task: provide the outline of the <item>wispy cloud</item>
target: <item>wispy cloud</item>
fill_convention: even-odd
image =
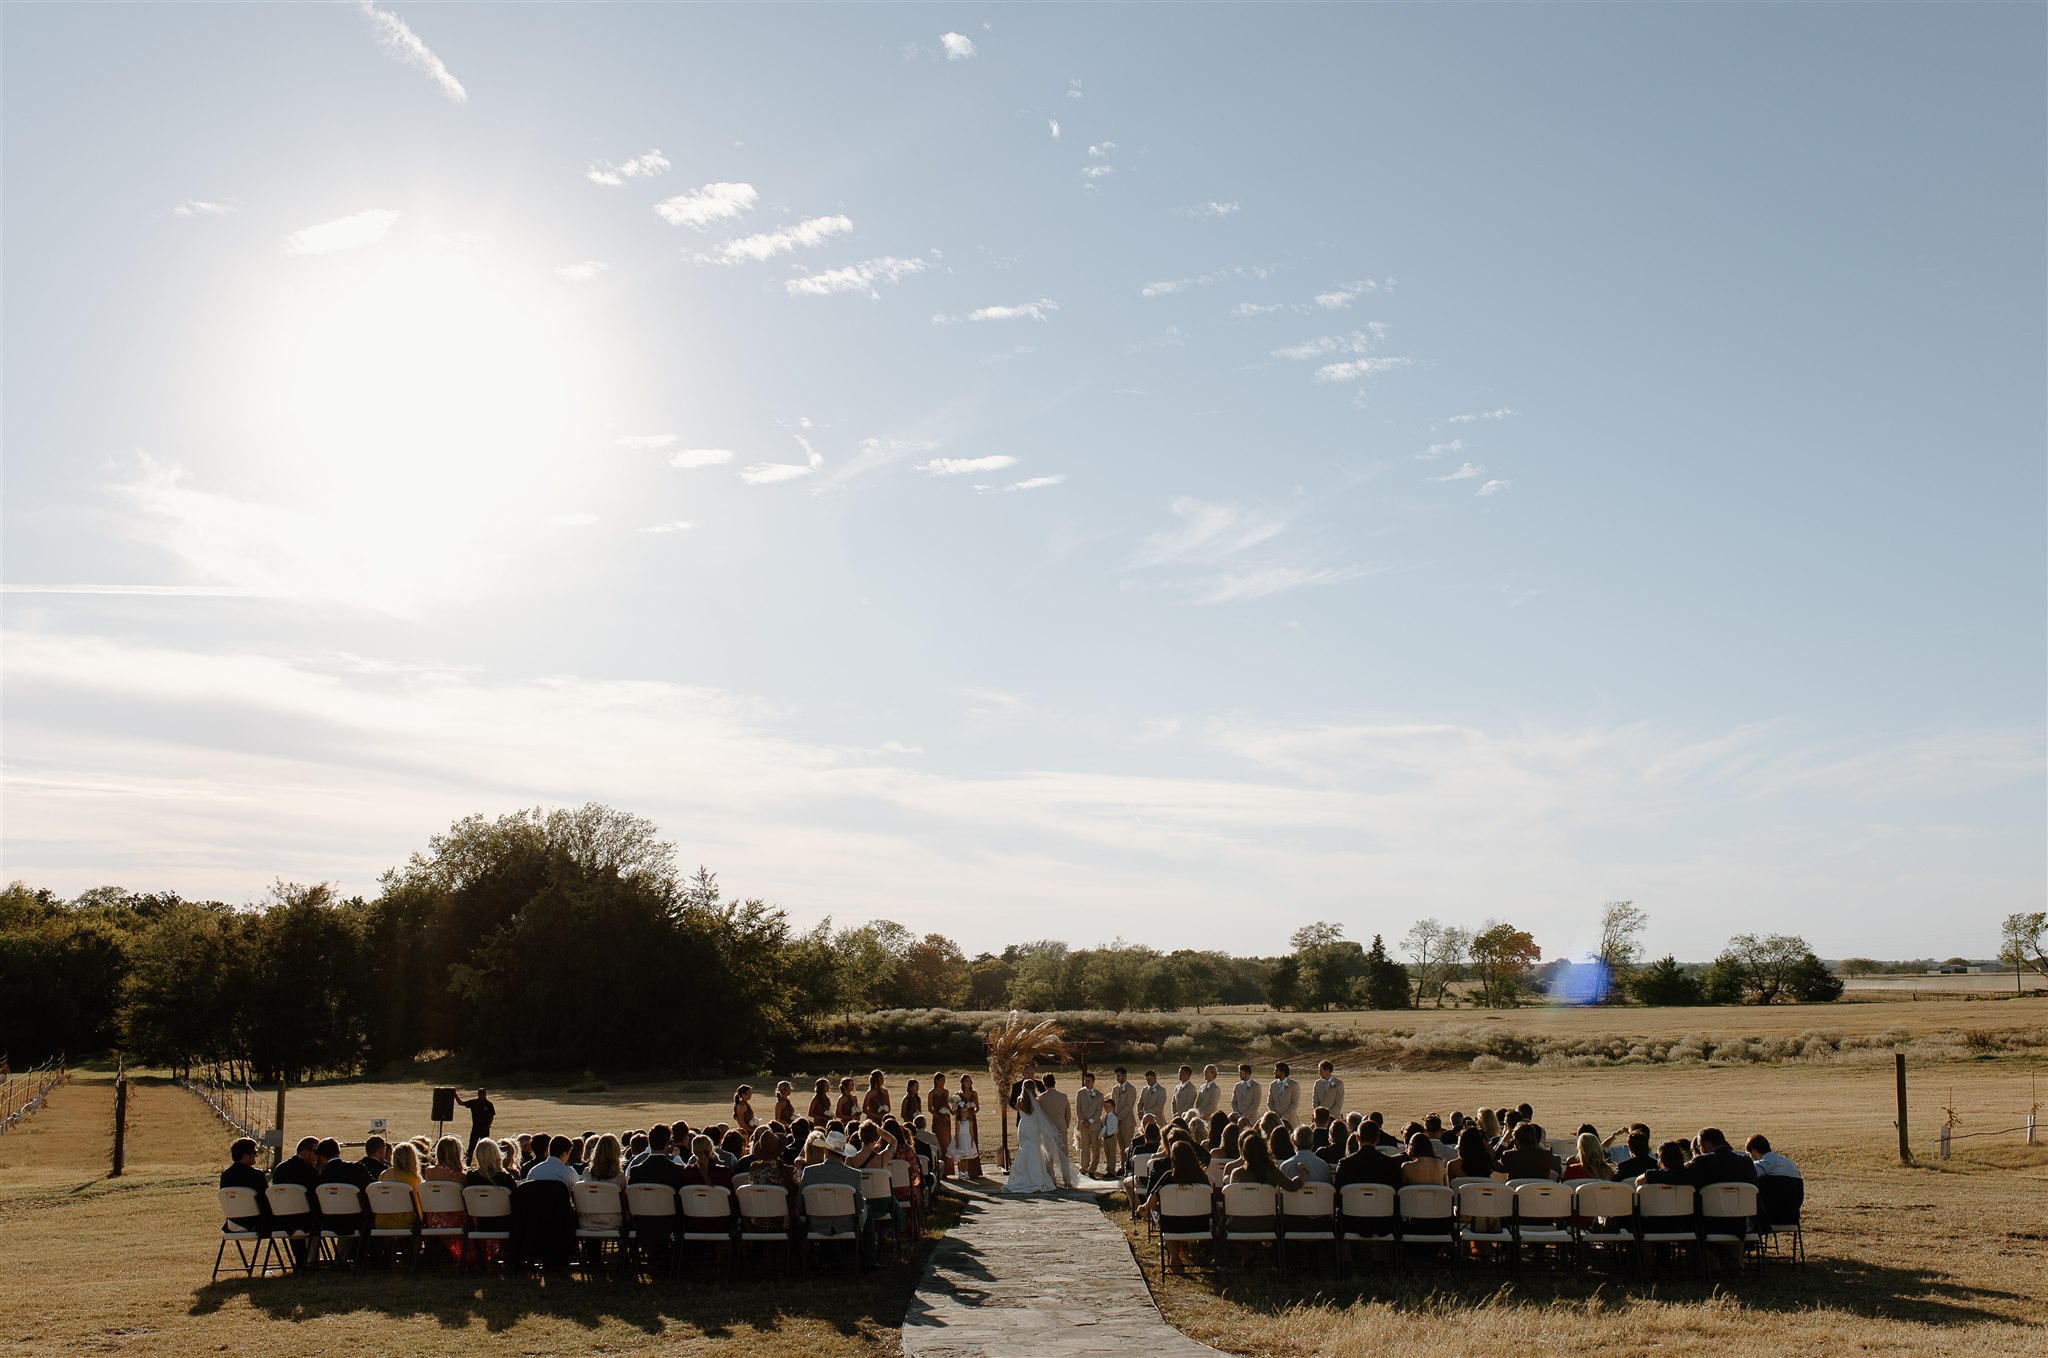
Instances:
[[[1199,218],[1219,218],[1227,216],[1240,210],[1241,204],[1237,200],[1219,201],[1212,200],[1204,203],[1170,208],[1168,212],[1178,215]]]
[[[824,460],[805,437],[798,435],[794,438],[805,454],[806,461],[800,464],[756,463],[743,468],[740,474],[743,481],[755,485],[774,484],[811,476],[823,466]]]
[[[1412,366],[1412,360],[1406,357],[1384,357],[1374,356],[1326,365],[1317,369],[1314,377],[1317,382],[1350,382],[1368,376],[1405,369]]]
[[[1270,565],[1227,571],[1208,581],[1197,590],[1197,601],[1204,604],[1228,603],[1264,597],[1300,588],[1331,585],[1359,578],[1366,573],[1362,567],[1354,566],[1315,568],[1278,565]]]
[[[1370,323],[1365,330],[1353,331],[1349,335],[1320,337],[1271,351],[1271,356],[1292,361],[1303,361],[1335,354],[1369,354],[1383,339],[1386,327],[1379,323]]]
[[[670,163],[659,149],[652,149],[640,156],[618,163],[600,161],[592,165],[586,172],[588,180],[603,186],[620,187],[629,179],[650,178],[671,169]]]
[[[1006,492],[1029,491],[1053,487],[1064,483],[1068,477],[1066,473],[1054,474],[1029,478],[1007,484],[1003,488]]]
[[[1514,484],[1512,480],[1497,479],[1485,482],[1475,493],[1479,496],[1490,496],[1511,488]]]
[[[998,470],[1015,465],[1018,459],[1008,455],[989,455],[975,458],[936,458],[914,465],[913,470],[937,476],[952,476]]]
[[[594,279],[606,271],[608,267],[605,263],[593,260],[587,260],[557,269],[558,276],[572,283],[584,283]]]
[[[1484,474],[1484,468],[1468,462],[1463,464],[1455,471],[1442,475],[1426,478],[1430,481],[1439,483],[1475,479]]]
[[[758,199],[758,192],[751,184],[742,182],[717,182],[704,185],[689,193],[674,196],[654,205],[654,211],[671,225],[686,226],[703,229],[715,223],[732,219],[753,208]]]
[[[1478,421],[1498,421],[1512,416],[1517,412],[1508,408],[1502,408],[1491,411],[1456,415],[1447,418],[1447,423],[1460,424]]]
[[[691,521],[677,520],[647,526],[637,530],[643,533],[656,535],[687,531],[695,527]]]
[[[731,464],[734,458],[733,450],[721,448],[686,448],[673,453],[668,459],[669,466],[681,469],[698,469]]]
[[[1086,178],[1092,180],[1114,174],[1114,167],[1109,165],[1089,165],[1081,167],[1080,173]]]
[[[401,215],[394,210],[373,209],[341,219],[293,232],[285,238],[284,247],[288,254],[303,256],[328,253],[373,245],[384,240]]]
[[[956,32],[948,32],[940,36],[940,41],[947,60],[954,61],[970,59],[976,54],[975,44],[966,36]]]
[[[674,446],[679,441],[679,436],[673,433],[657,433],[641,435],[627,435],[616,440],[617,446],[639,450],[658,450]]]
[[[1057,118],[1049,119],[1049,126],[1051,138],[1055,140],[1059,140],[1061,136],[1061,126],[1060,122]]]
[[[967,313],[965,319],[970,322],[999,321],[1019,319],[1046,321],[1058,308],[1057,303],[1048,297],[1036,301],[1012,305],[998,305],[979,308]],[[939,314],[932,317],[933,324],[951,324],[963,319],[958,316]]]
[[[187,200],[178,204],[172,209],[173,215],[182,218],[213,217],[226,215],[234,211],[233,205],[199,200]]]
[[[1078,100],[1084,98],[1083,83],[1080,79],[1072,79],[1065,94],[1069,99]]]
[[[1314,299],[1315,305],[1325,310],[1346,309],[1357,297],[1376,290],[1377,285],[1373,280],[1367,279],[1342,284],[1331,290],[1317,295]]]
[[[853,223],[843,214],[806,219],[793,226],[726,241],[719,246],[715,257],[722,262],[764,261],[779,254],[792,252],[801,247],[815,247],[833,236],[851,231]]]
[[[1169,512],[1180,522],[1147,536],[1132,564],[1142,567],[1209,561],[1227,557],[1277,537],[1287,527],[1287,519],[1256,507],[1206,502],[1190,497],[1178,497],[1169,503]]]
[[[1087,153],[1090,158],[1098,160],[1106,159],[1109,153],[1118,147],[1114,141],[1105,141],[1098,144],[1092,144],[1087,149]]]
[[[845,292],[861,292],[878,299],[877,283],[895,283],[907,276],[921,272],[929,267],[925,260],[912,258],[881,257],[838,268],[792,278],[784,283],[790,295],[821,296]]]
[[[1444,442],[1431,444],[1423,453],[1415,455],[1418,460],[1430,460],[1446,454],[1463,452],[1467,446],[1461,438],[1454,438]]]
[[[1243,317],[1266,314],[1289,309],[1285,304],[1244,302],[1235,305],[1231,310],[1232,314]]]
[[[466,103],[466,90],[441,61],[410,28],[404,21],[394,14],[379,9],[369,0],[359,0],[359,7],[371,24],[381,47],[395,60],[428,74],[452,102]]]
[[[1177,294],[1193,288],[1206,286],[1232,278],[1250,278],[1262,280],[1271,277],[1273,270],[1263,266],[1233,266],[1228,268],[1194,276],[1148,283],[1141,287],[1140,295],[1147,298]]]

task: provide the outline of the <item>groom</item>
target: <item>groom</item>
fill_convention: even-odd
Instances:
[[[1071,1110],[1068,1096],[1056,1090],[1054,1076],[1048,1075],[1041,1079],[1042,1090],[1038,1097],[1039,1108],[1053,1128],[1060,1155],[1070,1154],[1071,1140],[1070,1134]]]

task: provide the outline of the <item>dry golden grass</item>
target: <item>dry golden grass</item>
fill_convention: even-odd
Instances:
[[[1977,999],[1948,997],[1916,999],[1907,992],[1857,996],[1855,1002],[1810,1005],[1704,1006],[1678,1008],[1533,1006],[1512,1010],[1461,1008],[1312,1015],[1315,1024],[1365,1032],[1426,1032],[1433,1028],[1479,1024],[1499,1025],[1534,1036],[1573,1036],[1615,1033],[1648,1038],[1678,1038],[1690,1033],[1767,1037],[1792,1036],[1815,1028],[1861,1036],[1900,1028],[1922,1035],[1946,1031],[2040,1027],[2048,1022],[2048,998],[1990,995]]]
[[[1222,1296],[1207,1281],[1153,1278],[1162,1307],[1180,1328],[1223,1349],[1250,1355],[1361,1355],[1408,1351],[1489,1357],[1534,1346],[1582,1354],[2015,1354],[2048,1352],[2048,1227],[2041,1204],[2048,1185],[2048,1144],[2027,1148],[2020,1133],[1957,1143],[1956,1159],[1934,1163],[1933,1140],[1947,1104],[1956,1107],[1967,1131],[2018,1126],[2048,1071],[2048,1062],[2028,1054],[1930,1066],[1910,1071],[1909,1123],[1920,1164],[1898,1166],[1890,1068],[1813,1066],[1677,1067],[1458,1074],[1360,1074],[1350,1077],[1350,1103],[1395,1117],[1527,1099],[1550,1129],[1567,1134],[1583,1119],[1607,1129],[1641,1118],[1663,1139],[1715,1125],[1737,1138],[1760,1129],[1799,1163],[1807,1179],[1807,1267],[1713,1284],[1664,1280],[1641,1285],[1625,1273],[1586,1278],[1533,1269],[1512,1287],[1494,1270],[1471,1270],[1457,1281],[1427,1267],[1405,1277],[1335,1280],[1306,1270],[1296,1278],[1232,1283]]]
[[[566,1283],[372,1275],[208,1281],[220,1221],[212,1192],[230,1135],[198,1098],[161,1082],[139,1083],[131,1103],[128,1174],[108,1180],[112,1084],[103,1073],[62,1088],[23,1130],[0,1139],[0,1256],[11,1281],[0,1297],[0,1353],[34,1355],[213,1353],[268,1358],[395,1352],[513,1355],[564,1353],[757,1354],[767,1350],[797,1358],[898,1353],[898,1329],[922,1265],[922,1249],[877,1274],[731,1283],[715,1277],[672,1284],[572,1280]],[[557,1108],[546,1121],[559,1129],[574,1121]]]

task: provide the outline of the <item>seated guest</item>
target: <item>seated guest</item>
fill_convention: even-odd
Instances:
[[[658,1123],[648,1131],[648,1151],[632,1162],[627,1174],[628,1184],[650,1183],[675,1188],[685,1183],[683,1168],[671,1155],[671,1130],[668,1124]]]
[[[548,1154],[528,1169],[524,1177],[526,1181],[552,1181],[567,1185],[577,1182],[580,1177],[568,1160],[575,1146],[568,1137],[557,1135],[550,1138],[546,1143]],[[536,1136],[534,1144],[539,1145],[541,1140]]]
[[[771,1125],[757,1131],[754,1142],[754,1153],[742,1168],[735,1182],[739,1184],[783,1188],[789,1210],[778,1216],[746,1217],[742,1223],[742,1230],[754,1232],[797,1230],[797,1209],[800,1203],[800,1185],[797,1172],[785,1158],[787,1149],[779,1132]]]
[[[682,1168],[682,1181],[686,1186],[694,1184],[730,1188],[732,1183],[732,1173],[709,1136],[700,1133],[691,1139],[691,1157]]]
[[[604,1211],[578,1212],[584,1229],[603,1230],[623,1229],[624,1195],[629,1180],[622,1167],[622,1148],[617,1136],[607,1133],[597,1138],[589,1163],[580,1180],[585,1183],[613,1185],[619,1189],[621,1206],[619,1211]]]
[[[1349,1143],[1349,1152],[1337,1166],[1332,1180],[1339,1191],[1352,1184],[1376,1184],[1398,1189],[1404,1182],[1404,1158],[1386,1155],[1379,1149],[1376,1136],[1371,1135],[1369,1124]]]
[[[1629,1182],[1658,1167],[1657,1158],[1652,1154],[1649,1128],[1639,1124],[1626,1132],[1628,1155],[1615,1166],[1614,1178],[1619,1181]]]
[[[469,1171],[462,1180],[466,1186],[513,1188],[516,1182],[505,1168],[502,1144],[485,1139],[479,1141]]]
[[[1685,1148],[1682,1142],[1672,1140],[1661,1143],[1657,1152],[1657,1167],[1640,1175],[1636,1181],[1640,1184],[1682,1184],[1688,1182],[1685,1176]]]
[[[1501,1167],[1514,1179],[1558,1179],[1558,1170],[1555,1157],[1549,1149],[1540,1126],[1530,1121],[1518,1121],[1515,1130],[1513,1147],[1500,1157]]]
[[[859,1171],[843,1162],[849,1144],[843,1133],[833,1132],[813,1139],[818,1162],[806,1165],[800,1179],[802,1188],[822,1183],[851,1187],[855,1196],[855,1211],[852,1217],[811,1217],[811,1226],[829,1231],[852,1229],[858,1233],[858,1247],[863,1268],[880,1267],[873,1223],[869,1216]],[[807,1159],[813,1148],[807,1147]]]
[[[1144,1119],[1138,1132],[1129,1144],[1123,1170],[1129,1173],[1130,1157],[1140,1154],[1158,1154],[1162,1147],[1162,1131],[1156,1118],[1149,1115]]]
[[[1214,1188],[1220,1189],[1227,1181],[1229,1170],[1237,1160],[1242,1138],[1241,1129],[1235,1125],[1229,1125],[1224,1128],[1220,1143],[1208,1159],[1208,1176]]]
[[[218,1187],[250,1189],[256,1194],[255,1212],[246,1216],[227,1218],[227,1223],[239,1229],[260,1233],[269,1223],[268,1207],[264,1195],[268,1185],[264,1173],[256,1168],[257,1142],[244,1136],[233,1141],[229,1149],[230,1164],[220,1173]]]
[[[1576,1152],[1569,1162],[1563,1176],[1565,1181],[1585,1179],[1609,1180],[1614,1177],[1614,1167],[1601,1146],[1596,1132],[1586,1129],[1577,1136]]]
[[[1331,1162],[1313,1150],[1313,1133],[1311,1128],[1302,1128],[1293,1136],[1294,1153],[1279,1165],[1280,1172],[1290,1178],[1299,1177],[1302,1183],[1334,1185],[1334,1174]],[[1288,1135],[1283,1129],[1276,1134],[1276,1138]]]
[[[417,1150],[411,1142],[401,1142],[391,1149],[392,1165],[379,1175],[379,1181],[404,1184],[412,1197],[411,1209],[400,1212],[374,1212],[376,1229],[400,1229],[413,1227],[418,1216],[417,1189],[422,1179],[419,1171]]]
[[[1401,1166],[1403,1184],[1424,1184],[1447,1185],[1449,1177],[1446,1164],[1439,1158],[1434,1141],[1421,1131],[1417,1131],[1408,1141],[1408,1162]]]
[[[1754,1165],[1759,1179],[1768,1176],[1781,1176],[1797,1179],[1802,1177],[1795,1163],[1783,1154],[1774,1151],[1766,1137],[1761,1134],[1755,1134],[1748,1138],[1745,1148]]]
[[[1488,1147],[1486,1137],[1476,1124],[1468,1122],[1459,1134],[1457,1142],[1459,1173],[1462,1177],[1490,1177],[1501,1170]]]
[[[434,1164],[420,1173],[422,1182],[448,1182],[458,1185],[466,1185],[467,1173],[463,1163],[463,1142],[454,1136],[444,1135],[435,1145]],[[423,1223],[427,1228],[463,1227],[467,1220],[466,1210],[458,1208],[450,1211],[423,1212]],[[443,1237],[451,1252],[460,1252],[460,1237]],[[486,1139],[479,1139],[477,1149],[481,1152],[487,1147],[496,1148]]]
[[[1162,1233],[1204,1233],[1212,1228],[1213,1209],[1186,1215],[1162,1215],[1159,1188],[1169,1184],[1191,1186],[1210,1187],[1208,1176],[1201,1162],[1201,1157],[1192,1140],[1184,1138],[1175,1142],[1167,1160],[1166,1173],[1154,1181],[1154,1186],[1143,1202],[1143,1210]],[[1184,1268],[1184,1244],[1170,1241],[1166,1245],[1169,1271]]]
[[[364,1141],[364,1154],[358,1163],[364,1174],[364,1183],[378,1181],[393,1164],[393,1150],[384,1137],[372,1134]]]
[[[1305,1180],[1299,1171],[1286,1171],[1274,1162],[1267,1141],[1256,1135],[1247,1135],[1242,1139],[1240,1159],[1231,1167],[1227,1182],[1231,1184],[1266,1184],[1285,1191],[1297,1190]],[[1241,1225],[1238,1229],[1261,1229]]]
[[[1697,1153],[1686,1165],[1684,1182],[1689,1182],[1697,1188],[1720,1183],[1742,1183],[1755,1184],[1757,1180],[1756,1166],[1749,1157],[1734,1150],[1719,1129],[1710,1127],[1700,1132],[1695,1144]]]
[[[307,1136],[298,1142],[293,1154],[280,1162],[272,1176],[274,1184],[297,1186],[305,1190],[309,1209],[305,1215],[280,1216],[273,1219],[273,1228],[284,1231],[303,1230],[310,1234],[317,1233],[319,1208],[317,1190],[321,1180],[320,1162],[318,1152],[319,1140]],[[304,1244],[298,1247],[300,1262],[304,1262]]]

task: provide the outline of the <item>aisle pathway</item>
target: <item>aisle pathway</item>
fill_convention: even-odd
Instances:
[[[1219,1358],[1218,1351],[1189,1339],[1163,1321],[1123,1233],[1105,1219],[1092,1194],[1078,1192],[1014,1197],[956,1181],[947,1186],[967,1199],[960,1221],[936,1248],[901,1329],[905,1358],[1134,1358]]]

